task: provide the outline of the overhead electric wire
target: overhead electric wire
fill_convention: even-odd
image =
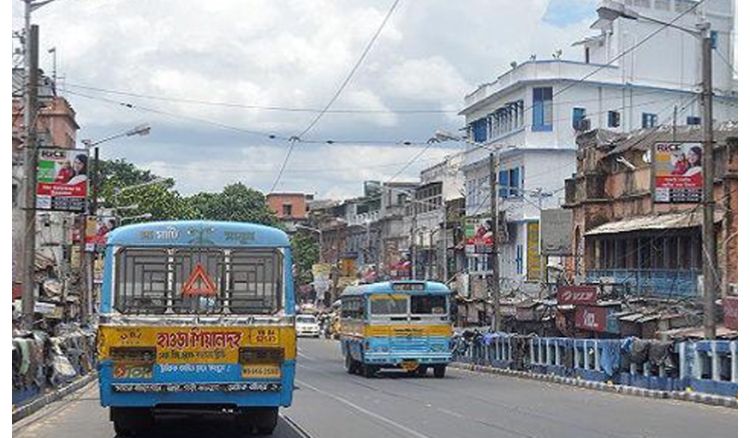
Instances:
[[[403,161],[386,163],[378,165],[364,166],[334,167],[330,168],[324,167],[318,168],[296,169],[287,169],[286,173],[315,173],[338,172],[350,171],[364,169],[388,168],[402,165]],[[269,169],[243,168],[228,168],[211,166],[199,169],[203,172],[208,171],[239,173],[275,173],[277,170]],[[150,164],[157,168],[174,169],[190,169],[198,165],[171,163],[153,162]],[[415,162],[424,162],[433,161],[432,159],[415,160]],[[200,166],[205,166],[205,164],[200,164]]]
[[[94,96],[76,91],[65,90],[65,93],[126,108],[163,115],[170,117],[183,119],[200,122],[205,124],[252,135],[264,137],[270,140],[280,141],[288,136],[288,134],[257,131],[223,123],[204,118],[171,112],[152,107],[143,106],[99,96]],[[400,145],[409,146],[427,144],[423,141],[401,140],[380,140],[366,139],[362,140],[350,139],[336,140],[330,139],[326,140],[320,139],[316,139],[304,140],[300,139],[297,143],[308,144],[320,144],[359,145],[363,146],[372,145]]]
[[[210,101],[188,98],[180,98],[150,95],[124,91],[67,83],[66,86],[76,88],[110,94],[120,95],[145,99],[202,105],[235,108],[270,111],[305,113],[317,113],[323,110],[320,108],[291,107],[270,105],[266,106],[232,102]],[[380,110],[370,109],[362,109],[344,108],[342,109],[328,109],[327,113],[332,114],[426,114],[457,113],[460,109],[384,109]]]
[[[316,113],[323,110],[319,108],[290,107],[275,105],[266,106],[233,102],[211,101],[189,98],[183,98],[152,95],[77,84],[66,83],[65,86],[107,94],[121,95],[143,99],[211,106],[257,110],[300,113]],[[401,115],[418,114],[457,114],[461,109],[385,109],[381,110],[373,109],[353,109],[328,109],[327,114],[397,114]],[[597,98],[566,101],[557,101],[556,104],[571,103],[579,103],[603,100],[619,100],[620,96],[601,99]],[[660,90],[651,90],[633,94],[633,96],[640,96],[664,92]]]
[[[738,71],[736,70],[734,66],[723,54],[718,48],[714,49],[714,50],[720,59],[733,71],[735,75],[738,75]]]
[[[425,146],[412,157],[400,170],[390,177],[386,183],[390,183],[402,173],[409,167],[422,155],[432,146],[434,142],[428,142]]]
[[[590,72],[584,75],[573,83],[565,87],[553,94],[553,97],[558,95],[573,87],[589,78],[605,68],[610,66],[615,62],[644,44],[656,35],[670,26],[705,2],[707,0],[699,0],[689,8],[679,14],[672,20],[662,25],[657,29],[649,34],[645,37],[637,42],[632,46],[624,50],[604,64],[599,66]]]
[[[272,140],[278,138],[279,134],[257,131],[238,127],[202,118],[180,114],[173,113],[157,109],[114,100],[106,98],[92,96],[78,92],[68,90],[64,91],[69,94],[95,100],[99,100],[131,109],[135,109],[176,118],[180,118],[199,122],[212,125],[223,128],[257,136],[265,137]]]
[[[393,13],[400,0],[395,0],[383,19],[377,30],[366,46],[364,50],[351,70],[327,104],[300,133],[294,136],[289,139],[290,143],[286,154],[276,177],[269,191],[270,194],[275,190],[282,176],[297,142],[301,140],[320,120],[330,108],[340,95],[353,77],[357,69],[362,63],[377,39]]]

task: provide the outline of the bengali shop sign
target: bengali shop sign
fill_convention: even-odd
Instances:
[[[585,306],[587,307],[579,307],[576,309],[575,320],[575,327],[581,329],[599,332],[605,332],[607,327],[607,320],[608,312],[607,308],[601,307]]]
[[[55,148],[38,148],[36,199],[36,209],[43,210],[85,212],[88,190],[88,154],[87,150]]]
[[[663,203],[696,203],[702,201],[703,172],[702,174],[703,147],[700,143],[690,142],[664,142],[666,143],[655,143],[653,151],[654,181],[654,202]]]
[[[580,305],[595,304],[597,300],[597,287],[592,285],[570,285],[566,286],[558,286],[557,299],[559,305],[565,305],[569,304]]]

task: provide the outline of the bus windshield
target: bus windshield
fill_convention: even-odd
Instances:
[[[114,293],[114,309],[124,314],[274,314],[282,307],[282,272],[283,258],[279,250],[269,249],[174,248],[143,248],[125,247],[118,250],[115,256],[113,285]]]
[[[446,297],[442,295],[413,295],[411,298],[411,314],[416,315],[443,315],[447,313],[446,308]]]
[[[384,295],[374,295],[370,297],[370,313],[373,315],[407,315],[407,305],[408,303],[406,295],[386,294]]]

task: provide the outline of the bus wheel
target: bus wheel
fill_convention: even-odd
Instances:
[[[345,364],[347,371],[348,374],[356,374],[357,372],[357,362],[351,358],[351,356],[348,352],[346,355]]]
[[[433,368],[433,373],[436,378],[442,378],[445,376],[446,370],[446,365],[435,365]]]
[[[258,418],[257,426],[257,431],[259,435],[272,435],[277,424],[278,418],[278,408],[268,408],[259,413]]]
[[[131,436],[136,435],[149,429],[153,422],[153,418],[150,410],[146,408],[130,408],[110,407],[110,418],[113,422],[115,431],[118,436]]]
[[[371,365],[367,364],[363,364],[362,367],[363,372],[363,376],[367,378],[371,378],[374,377],[378,369],[376,366]]]
[[[276,427],[278,416],[278,408],[249,408],[242,411],[240,415],[237,419],[243,436],[250,435],[254,433],[258,435],[271,435]]]
[[[421,365],[415,370],[415,374],[420,377],[424,377],[426,375],[427,371],[427,367],[423,365]]]

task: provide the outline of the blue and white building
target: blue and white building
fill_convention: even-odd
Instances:
[[[565,60],[559,50],[550,60],[532,55],[527,61],[511,63],[511,68],[492,81],[481,85],[465,97],[461,115],[465,116],[467,135],[471,141],[484,145],[466,150],[464,164],[467,217],[490,215],[488,148],[497,149],[497,167],[491,175],[498,180],[498,207],[507,227],[507,238],[501,245],[500,267],[502,288],[523,288],[539,280],[541,274],[537,235],[540,208],[558,208],[564,200],[564,182],[576,169],[576,133],[597,128],[625,132],[666,124],[701,124],[700,87],[701,80],[700,41],[683,31],[644,20],[619,19],[612,21],[600,19],[591,25],[592,34],[573,43],[578,56]],[[692,29],[702,20],[710,22],[715,45],[713,60],[714,121],[737,120],[737,81],[735,60],[735,2],[731,0],[710,0],[690,11],[696,2],[691,0],[625,0],[624,5],[640,14]],[[485,255],[470,256],[468,269],[471,275],[482,277],[492,272]]]

